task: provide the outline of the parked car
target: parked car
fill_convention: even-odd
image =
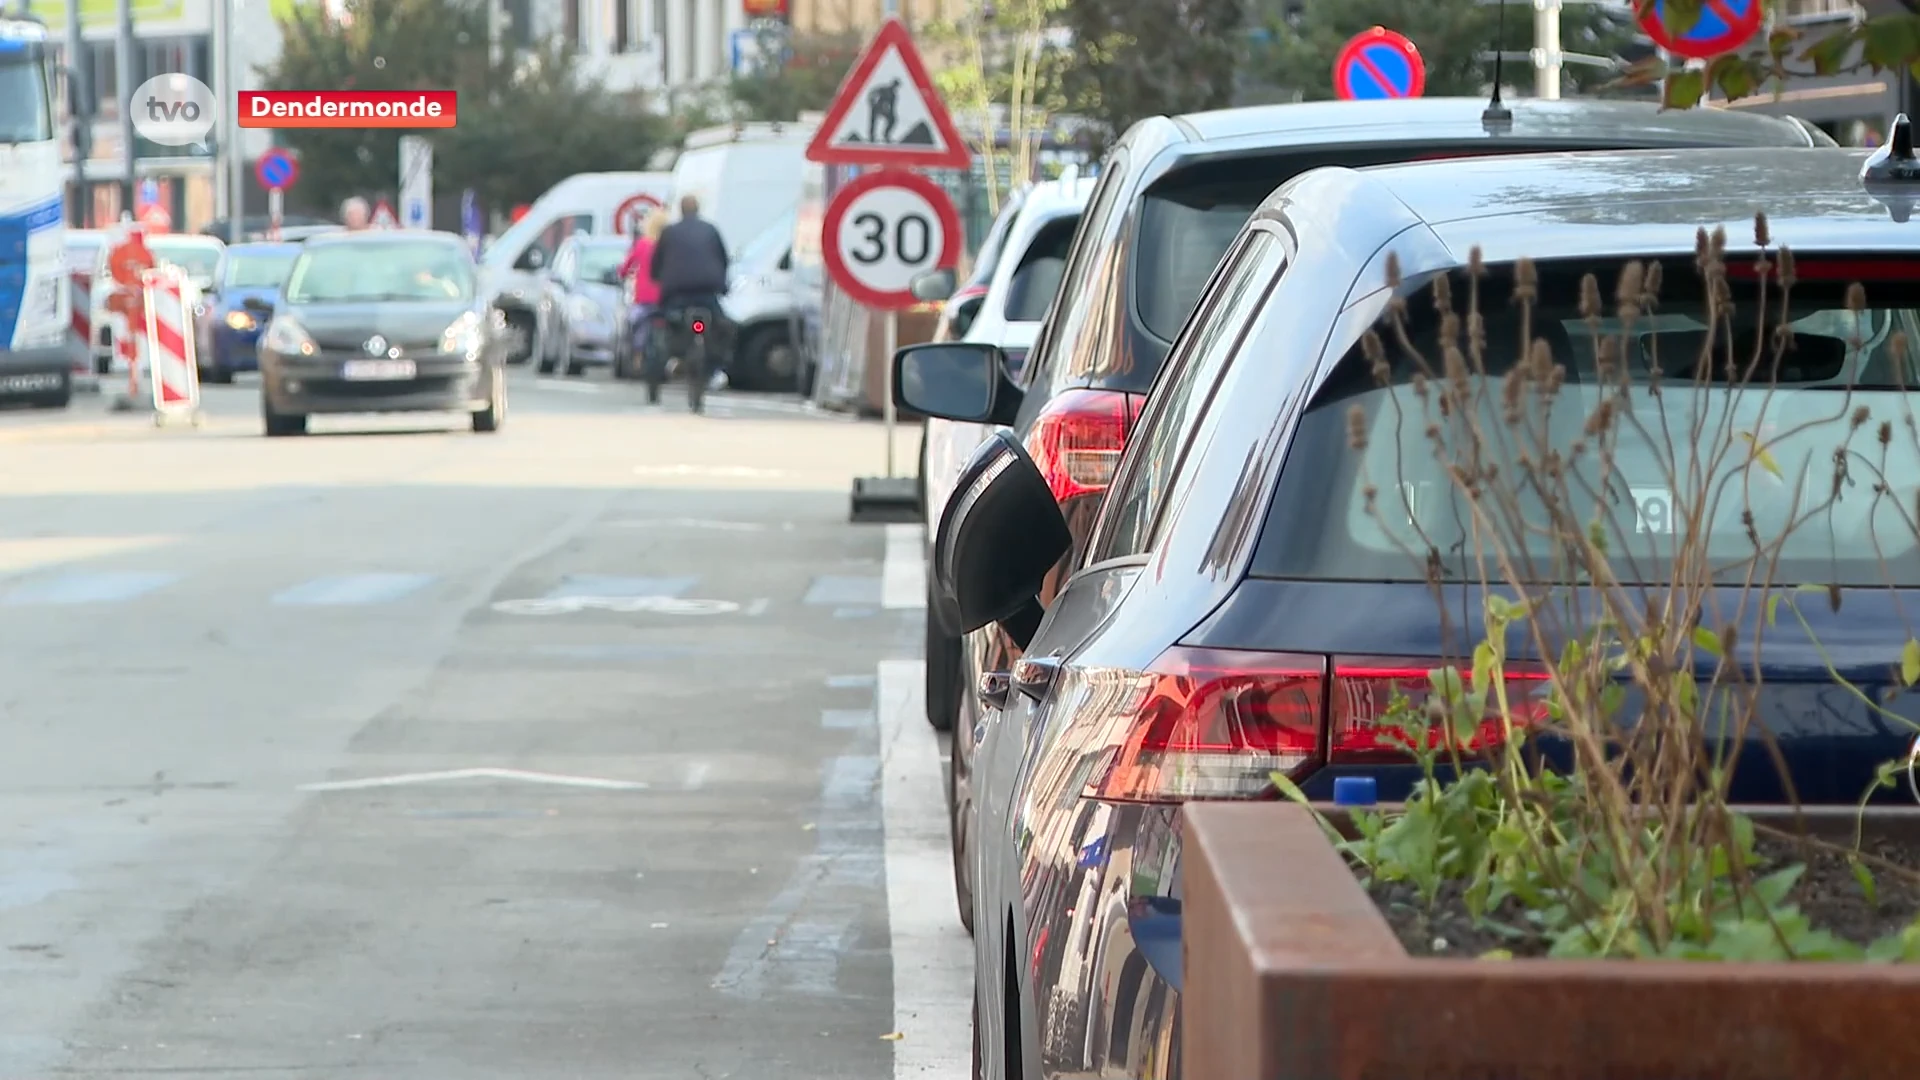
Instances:
[[[1603,393],[1582,307],[1581,275],[1596,274],[1606,297],[1628,259],[1665,263],[1659,319],[1702,310],[1703,282],[1694,269],[1696,229],[1726,226],[1732,265],[1754,249],[1754,211],[1765,209],[1773,241],[1796,252],[1791,315],[1796,351],[1851,360],[1850,398],[1823,376],[1762,395],[1783,429],[1804,421],[1842,437],[1856,404],[1893,416],[1920,372],[1902,339],[1920,328],[1908,267],[1920,249],[1920,225],[1871,197],[1858,179],[1863,151],[1773,148],[1538,155],[1307,172],[1274,192],[1237,234],[1173,345],[1086,541],[1076,539],[1043,460],[1005,431],[983,446],[961,475],[969,496],[941,526],[934,613],[962,633],[997,624],[1025,655],[985,681],[975,771],[976,1076],[1025,1080],[1072,1076],[1179,1077],[1180,1050],[1182,801],[1274,798],[1273,772],[1286,772],[1311,798],[1328,799],[1336,777],[1374,776],[1383,800],[1404,799],[1419,768],[1378,744],[1376,726],[1395,689],[1417,694],[1428,670],[1453,649],[1423,565],[1390,535],[1397,512],[1368,514],[1369,486],[1392,487],[1395,462],[1422,483],[1419,522],[1445,551],[1464,513],[1428,446],[1425,425],[1399,422],[1362,341],[1396,297],[1407,301],[1410,339],[1431,356],[1440,322],[1425,291],[1436,275],[1455,274],[1458,297],[1478,256],[1489,379],[1500,379],[1522,353],[1519,309],[1508,303],[1517,259],[1539,258],[1530,332],[1565,366],[1569,444]],[[1819,530],[1772,582],[1871,586],[1810,617],[1827,653],[1778,624],[1758,656],[1772,735],[1801,801],[1851,805],[1870,787],[1880,763],[1905,757],[1913,732],[1831,686],[1832,669],[1857,673],[1873,695],[1908,633],[1886,584],[1918,588],[1910,529]],[[1021,401],[990,346],[952,342],[902,350],[903,397],[914,408],[993,420]],[[1762,732],[1747,733],[1728,798],[1763,803],[1784,796]],[[1816,431],[1784,473],[1822,477],[1834,443]],[[1729,331],[1745,340],[1763,314],[1740,293]],[[1634,475],[1632,446],[1613,485],[1660,483],[1667,473]],[[1605,514],[1641,514],[1638,492],[1596,504]],[[1849,311],[1848,284],[1862,280],[1878,307]],[[1670,381],[1662,409],[1679,395],[1726,392]],[[1403,391],[1414,381],[1414,364],[1389,369]],[[1755,497],[1792,503],[1801,493],[1794,490]],[[1057,593],[1045,584],[1070,559]],[[1651,365],[1628,360],[1641,385]]]
[[[248,243],[229,247],[220,266],[220,275],[196,312],[198,335],[196,349],[201,381],[208,383],[231,383],[236,372],[258,370],[257,344],[265,322],[260,310],[279,304],[281,286],[303,246],[298,243]]]
[[[633,338],[630,320],[630,290],[624,285],[618,272],[632,245],[626,237],[577,234],[563,242],[552,266],[551,279],[564,296],[559,325],[565,341],[564,370],[568,376],[580,376],[590,366],[606,366],[617,371],[630,367]],[[558,364],[543,358],[538,369],[542,374],[551,373]]]
[[[986,291],[961,339],[997,345],[1015,379],[1059,288],[1069,247],[1094,185],[1093,179],[1072,178],[1039,183],[1026,190],[1013,219],[1001,237]],[[959,469],[992,428],[931,417],[925,423],[921,466],[928,538],[937,531],[939,515],[946,505]],[[938,634],[930,622],[926,644],[928,719],[937,730],[950,731],[958,714],[960,695],[951,690],[960,665],[960,642]]]
[[[923,300],[944,301],[931,341],[963,339],[983,304],[992,276],[997,269],[1013,224],[1033,186],[1026,184],[1012,190],[1002,204],[974,259],[970,274],[964,282],[956,282],[950,270],[936,271],[916,291]]]
[[[1480,99],[1432,98],[1394,101],[1331,101],[1235,109],[1139,121],[1111,150],[1068,254],[1062,287],[1018,376],[998,398],[990,421],[1012,425],[1048,480],[1080,548],[1137,416],[1170,346],[1227,246],[1273,188],[1290,177],[1324,165],[1364,166],[1420,159],[1562,150],[1732,146],[1809,148],[1816,140],[1794,121],[1719,110],[1662,111],[1654,104],[1616,101],[1524,99],[1499,114]],[[981,719],[977,687],[983,674],[1008,671],[1019,652],[1004,634],[990,628],[968,636],[946,689],[928,686],[930,718],[936,697],[958,697],[952,787],[960,821],[971,799],[972,732]],[[934,407],[927,414],[967,423],[981,419],[971,407],[948,412]],[[954,645],[929,641],[929,656]]]

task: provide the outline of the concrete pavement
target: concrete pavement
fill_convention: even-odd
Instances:
[[[630,386],[516,376],[506,429],[484,437],[437,418],[326,419],[309,439],[264,440],[254,386],[206,388],[206,427],[161,429],[83,398],[68,414],[0,414],[0,725],[0,1078],[134,1074],[465,1078],[548,1077],[966,1077],[971,948],[953,916],[939,744],[920,716],[918,539],[908,530],[846,523],[848,482],[884,461],[878,427],[813,416],[788,402],[717,395],[706,418],[645,406]],[[896,460],[912,463],[916,436],[902,434]]]

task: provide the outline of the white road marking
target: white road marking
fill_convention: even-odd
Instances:
[[[596,394],[602,392],[602,387],[595,383],[549,379],[537,379],[534,384],[540,388],[547,390],[557,390],[578,393]]]
[[[731,601],[708,599],[693,599],[659,596],[565,596],[503,600],[490,605],[493,610],[503,613],[534,616],[569,614],[590,610],[600,610],[624,613],[642,613],[697,616],[733,613],[741,610],[741,605]]]
[[[745,532],[760,532],[766,530],[767,524],[756,522],[742,522],[681,518],[669,519],[643,519],[625,520],[609,523],[617,527],[636,528],[677,528],[701,530]]]
[[[926,601],[926,573],[922,524],[891,524],[886,527],[886,542],[882,575],[882,606],[887,609],[923,609]]]
[[[761,478],[774,478],[787,475],[781,470],[741,466],[701,466],[686,464],[670,465],[642,465],[633,467],[635,475]]]
[[[751,602],[744,610],[744,614],[750,617],[757,617],[765,614],[770,607],[771,602],[770,598],[758,598]]]
[[[561,786],[628,791],[649,789],[648,783],[484,767],[316,783],[301,785],[298,790],[312,792],[346,791],[415,785],[467,779],[493,779]]]
[[[73,572],[24,581],[9,591],[2,602],[10,606],[73,605],[120,602],[134,599],[180,580],[179,575],[158,573],[116,572]]]
[[[881,745],[885,859],[891,955],[894,963],[894,1030],[905,1036],[895,1044],[894,1077],[898,1080],[962,1080],[970,1074],[973,948],[954,910],[951,854],[939,741],[924,715],[923,662],[887,659],[878,664],[876,697]]]
[[[704,761],[695,761],[688,764],[684,771],[682,782],[683,790],[697,790],[702,787],[711,771],[711,763]]]

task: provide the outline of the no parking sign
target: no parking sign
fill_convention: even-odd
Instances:
[[[1337,95],[1344,100],[1374,100],[1416,98],[1423,95],[1426,75],[1424,63],[1412,41],[1399,33],[1377,26],[1350,39],[1337,55],[1333,68],[1334,87]]]
[[[1679,56],[1691,59],[1711,59],[1743,46],[1761,29],[1765,18],[1762,0],[1704,0],[1700,7],[1698,17],[1691,27],[1677,27],[1667,24],[1665,0],[1654,0],[1640,8],[1637,20],[1641,28],[1656,45]]]

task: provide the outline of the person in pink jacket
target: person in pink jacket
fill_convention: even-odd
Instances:
[[[635,235],[631,249],[620,267],[620,277],[632,282],[632,321],[635,355],[649,370],[654,358],[649,355],[651,317],[660,300],[660,290],[651,273],[651,261],[657,239],[667,224],[665,208],[655,208],[648,215],[640,231]]]

